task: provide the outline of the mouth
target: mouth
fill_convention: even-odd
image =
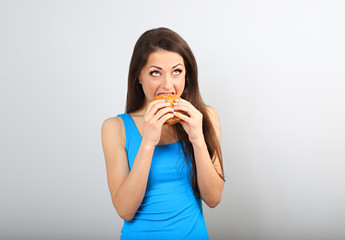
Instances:
[[[159,92],[156,96],[164,94],[176,94],[173,92]]]

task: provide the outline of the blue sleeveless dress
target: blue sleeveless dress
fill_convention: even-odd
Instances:
[[[131,221],[125,221],[121,233],[121,240],[140,240],[180,240],[184,239],[189,240],[204,240],[209,239],[203,214],[201,199],[194,196],[192,187],[189,182],[191,174],[186,172],[191,171],[191,163],[185,161],[181,146],[178,141],[174,143],[165,145],[157,145],[155,148],[150,169],[147,186],[144,198],[134,217]],[[118,115],[123,121],[125,127],[126,137],[126,150],[130,169],[131,169],[140,146],[142,138],[133,120],[128,113]]]

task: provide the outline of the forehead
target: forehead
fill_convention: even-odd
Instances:
[[[172,67],[178,64],[180,64],[184,65],[183,57],[177,53],[169,51],[159,50],[161,51],[157,51],[150,54],[147,60],[146,67],[151,67],[149,66],[153,65],[161,67],[165,67],[167,68]]]

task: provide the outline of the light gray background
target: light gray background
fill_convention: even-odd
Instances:
[[[345,239],[345,126],[345,67],[344,1],[291,0],[281,1],[266,0],[202,1],[2,1],[0,3],[0,100],[1,104],[0,239],[119,239],[122,221],[113,208],[107,186],[105,166],[100,137],[101,124],[106,119],[124,111],[129,62],[135,42],[143,32],[154,27],[166,26],[178,32],[190,45],[197,59],[200,72],[200,85],[204,100],[218,110],[222,128],[222,142],[226,179],[222,203],[215,209],[204,208],[210,239],[256,240],[327,239]]]

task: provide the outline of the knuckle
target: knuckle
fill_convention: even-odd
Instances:
[[[164,119],[168,119],[172,117],[171,116],[174,114],[166,114],[165,116],[164,114]]]

